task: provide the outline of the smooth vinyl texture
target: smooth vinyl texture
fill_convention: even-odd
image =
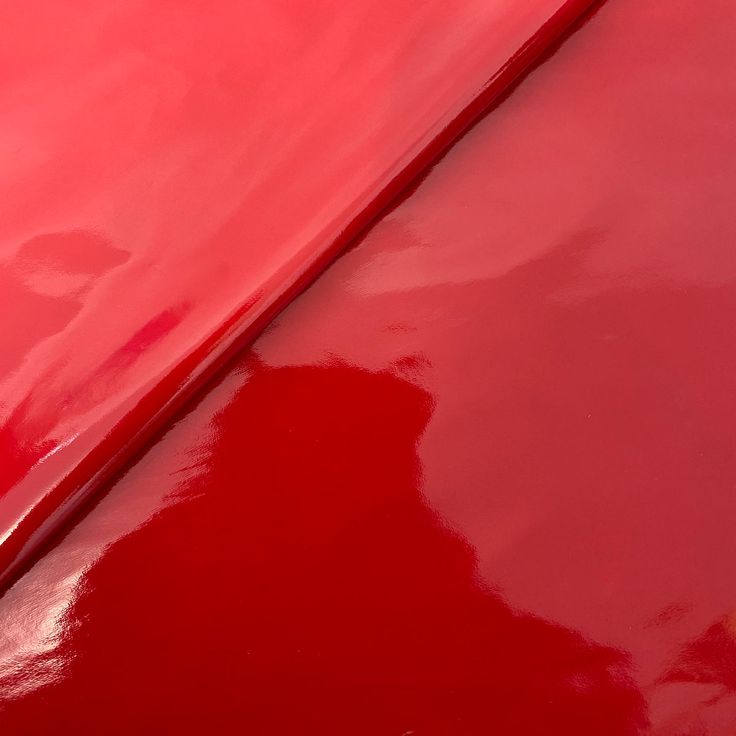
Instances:
[[[0,725],[3,733],[340,735],[729,736],[736,730],[736,494],[736,249],[732,198],[736,180],[736,66],[736,6],[725,0],[611,0],[451,151],[412,193],[291,305],[211,391],[200,399],[0,601]]]
[[[382,206],[590,4],[587,0],[477,0],[379,1],[292,0],[202,2],[63,2],[5,3],[0,10],[0,191],[3,203],[0,248],[0,582],[77,504],[127,459],[218,366],[298,291]]]

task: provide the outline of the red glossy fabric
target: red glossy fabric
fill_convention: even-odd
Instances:
[[[368,219],[589,3],[585,1],[400,0],[225,2],[31,2],[5,3],[0,11],[0,100],[3,213],[0,250],[0,453],[0,577],[144,441],[207,376],[306,282]]]
[[[53,733],[454,734],[730,736],[736,726],[734,476],[736,251],[731,199],[736,179],[734,68],[736,9],[731,2],[614,0],[599,13],[450,152],[413,193],[290,307],[210,393],[202,398],[0,602],[2,731],[15,734]]]

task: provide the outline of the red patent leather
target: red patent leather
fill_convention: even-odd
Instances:
[[[215,388],[200,400],[0,602],[3,726],[9,734],[45,733],[457,734],[727,736],[736,728],[734,517],[736,363],[736,250],[731,198],[736,176],[734,69],[736,10],[731,2],[614,0],[454,148],[414,192],[291,306]]]
[[[0,11],[3,222],[0,281],[2,320],[0,370],[0,584],[64,517],[171,417],[175,409],[284,304],[417,172],[445,146],[588,4],[589,0],[527,0],[521,8],[516,2],[375,0],[247,3],[236,0],[218,1],[216,10],[201,2],[109,4],[35,1],[5,4]]]

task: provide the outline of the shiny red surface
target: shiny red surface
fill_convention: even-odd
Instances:
[[[462,1],[276,0],[260,3],[225,0],[214,8],[197,0],[173,3],[33,0],[0,8],[0,100],[3,216],[0,252],[0,452],[0,583],[86,495],[120,467],[227,358],[248,340],[418,171],[462,130],[587,5],[589,0]]]
[[[486,734],[728,736],[736,729],[735,443],[736,375],[736,257],[732,194],[736,182],[735,5],[725,1],[612,0],[447,155],[416,189],[290,307],[239,362],[118,481],[92,510],[0,600],[2,728],[9,733]]]

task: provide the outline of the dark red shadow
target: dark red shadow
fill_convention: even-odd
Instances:
[[[112,547],[86,576],[86,586],[70,613],[62,646],[52,653],[66,673],[32,700],[35,725],[51,719],[63,733],[132,733],[144,726],[147,733],[368,734],[554,734],[598,736],[636,733],[645,720],[643,700],[630,681],[626,656],[543,620],[515,612],[478,577],[474,550],[427,506],[422,494],[422,471],[415,446],[432,412],[432,396],[395,374],[366,372],[343,364],[272,369],[250,359],[251,376],[220,416],[204,450],[201,471],[181,488],[182,500]],[[8,703],[2,724],[22,735],[29,699]]]

